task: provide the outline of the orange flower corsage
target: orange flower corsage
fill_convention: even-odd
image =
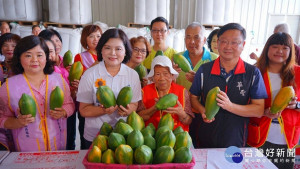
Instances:
[[[104,79],[100,78],[101,79],[97,79],[95,83],[95,87],[97,88],[101,86],[105,86],[106,85],[106,81]]]

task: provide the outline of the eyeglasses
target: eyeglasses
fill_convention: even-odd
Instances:
[[[229,44],[234,47],[238,47],[242,42],[238,41],[230,41],[230,42],[226,40],[219,40],[220,44],[223,45],[228,45]]]
[[[151,30],[152,33],[157,33],[155,34],[160,33],[162,34],[167,32],[167,30]]]
[[[140,49],[136,47],[132,49],[134,50],[133,51],[137,53],[146,54],[147,51],[144,49]]]

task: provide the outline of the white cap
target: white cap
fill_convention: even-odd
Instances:
[[[154,75],[154,68],[157,64],[158,65],[165,67],[168,67],[170,71],[170,72],[176,80],[177,76],[178,78],[178,73],[175,69],[174,71],[171,60],[167,57],[165,56],[159,55],[155,57],[152,61],[151,65],[151,69],[147,77],[150,78],[152,78]]]

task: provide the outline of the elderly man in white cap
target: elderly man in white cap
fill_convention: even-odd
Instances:
[[[180,126],[186,131],[190,130],[189,129],[189,124],[191,123],[193,115],[191,108],[191,105],[188,91],[184,87],[177,84],[173,82],[178,76],[178,72],[173,69],[171,60],[165,56],[156,56],[153,60],[151,64],[151,70],[147,77],[155,83],[150,84],[146,86],[142,89],[143,93],[143,98],[139,105],[138,114],[144,119],[146,126],[150,123],[153,123],[156,128],[157,128],[159,121],[163,115],[167,113],[171,114],[174,120],[174,129]],[[172,93],[178,96],[178,100],[176,105],[165,110],[161,111],[156,109],[155,105],[159,98],[160,98],[170,93]]]

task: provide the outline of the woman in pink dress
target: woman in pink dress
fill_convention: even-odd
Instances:
[[[70,91],[69,87],[64,79],[60,74],[53,72],[53,64],[49,58],[49,50],[45,42],[42,38],[32,35],[20,40],[15,49],[11,67],[14,74],[15,75],[7,79],[7,80],[0,89],[0,102],[2,109],[0,109],[0,128],[11,129],[12,131],[14,143],[14,148],[18,151],[46,151],[65,150],[66,148],[67,127],[66,123],[68,117],[72,115],[74,110],[74,104],[70,95]],[[24,93],[31,96],[33,98],[36,105],[36,116],[34,117],[30,114],[26,115],[22,115],[18,104],[19,100]],[[62,107],[50,111],[50,95],[52,91],[57,85],[64,91],[64,99]]]

